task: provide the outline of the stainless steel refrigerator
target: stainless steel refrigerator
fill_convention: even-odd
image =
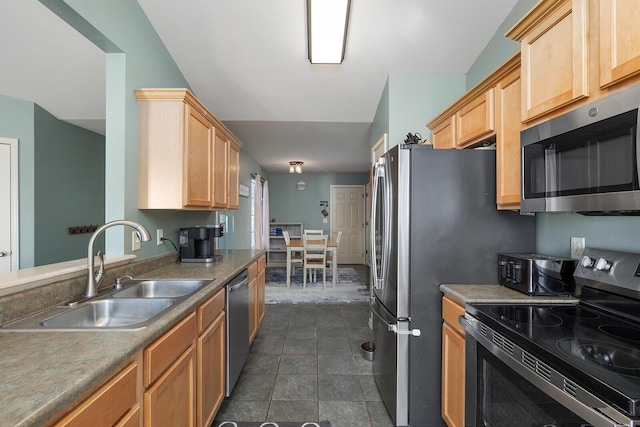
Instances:
[[[393,147],[379,159],[374,168],[371,227],[372,263],[371,306],[374,350],[373,371],[376,383],[387,410],[397,426],[444,426],[441,416],[441,294],[438,287],[442,283],[498,284],[497,261],[499,252],[535,252],[535,218],[496,209],[495,150],[434,150],[425,144]]]

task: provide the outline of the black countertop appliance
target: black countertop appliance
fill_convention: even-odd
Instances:
[[[215,254],[215,243],[214,238],[223,237],[223,229],[222,225],[213,225],[211,226],[198,226],[185,228],[181,228],[179,237],[180,247],[180,254],[181,262],[185,263],[200,262],[206,263],[220,261],[223,255]]]

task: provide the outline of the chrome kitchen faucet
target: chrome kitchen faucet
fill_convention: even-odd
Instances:
[[[123,220],[117,220],[105,224],[98,228],[92,235],[88,244],[88,257],[87,261],[88,273],[88,279],[87,286],[84,297],[92,297],[97,295],[97,289],[104,275],[104,262],[102,250],[97,253],[100,264],[97,272],[94,272],[94,248],[97,237],[106,229],[116,225],[122,225],[129,226],[135,229],[140,236],[140,240],[145,242],[151,240],[150,234],[146,228],[140,224],[133,221]]]

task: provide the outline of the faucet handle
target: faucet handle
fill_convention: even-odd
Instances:
[[[118,278],[117,277],[114,286],[115,289],[121,289],[123,286],[123,281],[124,279],[133,280],[132,276],[126,275]]]

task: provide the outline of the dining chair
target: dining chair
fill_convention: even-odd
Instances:
[[[305,229],[304,231],[304,235],[322,235],[324,234],[324,230],[320,229]]]
[[[303,261],[302,250],[291,250],[291,264],[292,272],[295,273],[296,266],[303,267]],[[287,247],[290,246],[291,241],[288,230],[284,230],[283,233],[284,240]]]
[[[327,266],[331,268],[333,268],[333,262],[338,262],[338,254],[339,246],[342,235],[342,231],[339,231],[336,236],[336,237],[335,241],[336,245],[335,251],[332,251],[327,254]],[[333,279],[333,285],[335,288],[335,283],[339,282],[336,272],[336,276],[334,281]]]
[[[303,235],[303,267],[304,271],[303,284],[303,289],[306,289],[307,277],[307,273],[311,274],[313,271],[313,280],[315,283],[317,270],[322,270],[323,278],[323,289],[326,289],[326,258],[328,235]]]

